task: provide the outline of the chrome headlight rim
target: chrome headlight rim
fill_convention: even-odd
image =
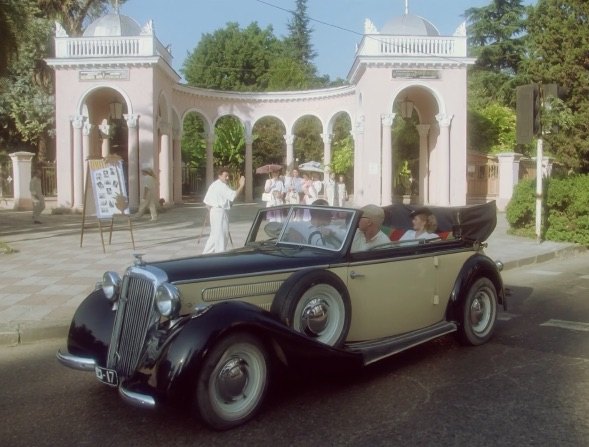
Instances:
[[[103,274],[102,285],[102,290],[105,296],[109,301],[113,302],[118,299],[121,288],[122,280],[119,274],[111,271],[108,271]]]
[[[172,284],[166,282],[159,285],[156,291],[155,301],[158,311],[162,316],[172,318],[176,317],[178,315],[180,308],[180,293],[177,287]]]

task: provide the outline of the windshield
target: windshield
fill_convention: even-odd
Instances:
[[[265,209],[260,211],[248,238],[248,244],[272,243],[296,246],[309,246],[334,251],[341,250],[348,234],[356,211],[348,209],[318,206],[284,206]]]

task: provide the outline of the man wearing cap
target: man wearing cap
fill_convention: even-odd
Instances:
[[[354,252],[365,251],[378,246],[381,246],[390,244],[390,240],[380,229],[384,219],[384,210],[377,205],[369,204],[361,208],[362,213],[354,239],[352,243],[351,251]]]
[[[433,232],[437,229],[437,221],[430,209],[424,207],[414,210],[411,214],[413,229],[407,230],[399,240],[402,241],[424,239],[432,239],[439,238],[439,235]]]

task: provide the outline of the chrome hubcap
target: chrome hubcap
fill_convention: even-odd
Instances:
[[[471,322],[474,326],[480,323],[483,317],[484,311],[483,305],[479,299],[475,299],[472,303],[470,310]]]
[[[242,397],[249,380],[248,367],[247,363],[241,358],[233,358],[226,362],[219,372],[217,380],[217,386],[219,394],[225,402],[230,402]]]
[[[328,306],[326,302],[317,298],[309,301],[305,306],[301,315],[301,326],[306,334],[312,336],[318,336],[327,327],[329,318],[328,311]]]

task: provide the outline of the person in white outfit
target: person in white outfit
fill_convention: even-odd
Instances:
[[[348,196],[345,181],[345,179],[343,175],[339,175],[339,180],[337,183],[337,202],[338,206],[342,207],[345,206],[345,202],[348,200]]]
[[[399,240],[403,241],[423,239],[434,239],[439,238],[439,235],[435,232],[437,228],[437,222],[436,218],[428,208],[423,207],[411,212],[410,216],[412,220],[413,229],[407,230]]]
[[[135,218],[139,218],[143,216],[145,212],[149,209],[151,217],[151,221],[155,222],[158,218],[157,205],[159,201],[158,196],[157,180],[154,171],[150,168],[145,168],[141,170],[143,177],[143,189],[142,200]]]
[[[220,168],[218,172],[218,179],[211,184],[208,189],[203,200],[209,211],[210,234],[202,254],[223,252],[227,250],[227,244],[229,237],[229,229],[228,216],[227,212],[230,208],[231,204],[244,188],[245,184],[245,177],[241,175],[238,188],[234,191],[228,184],[229,176],[229,172],[227,168]]]
[[[325,179],[323,182],[325,195],[329,206],[334,206],[336,203],[336,177],[334,172],[331,172]]]
[[[272,177],[266,180],[264,188],[264,192],[269,193],[270,195],[270,200],[266,202],[266,207],[278,206],[284,204],[284,195],[286,191],[284,184],[279,175],[279,171],[271,173]],[[275,221],[279,222],[282,221],[281,211],[268,211],[268,221]]]

